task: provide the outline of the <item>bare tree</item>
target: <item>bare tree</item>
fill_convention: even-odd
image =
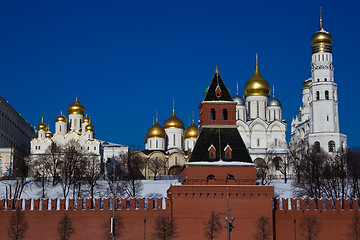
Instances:
[[[212,240],[216,238],[221,231],[222,226],[220,222],[220,219],[218,215],[216,215],[214,211],[212,211],[209,218],[204,222],[204,226],[205,230],[204,234],[206,238],[207,239]]]
[[[160,174],[165,174],[166,172],[167,166],[167,162],[165,158],[156,157],[154,158],[150,158],[148,161],[148,166],[149,170],[153,173],[154,179],[155,181],[156,179],[156,177]]]
[[[60,221],[57,228],[58,233],[61,240],[66,240],[70,239],[70,237],[75,231],[72,225],[72,221],[71,220],[68,216],[69,215],[65,214]]]
[[[96,155],[88,155],[87,158],[87,166],[84,172],[85,181],[86,181],[88,187],[88,191],[91,199],[92,206],[93,208],[93,201],[96,189],[97,189],[98,183],[101,177],[100,168],[101,162],[100,164],[99,157]]]
[[[316,198],[321,198],[323,193],[323,189],[324,173],[325,167],[329,160],[329,155],[323,151],[320,147],[312,146],[307,151],[299,160],[299,164],[297,164],[296,169],[297,174],[298,178],[294,185],[296,187],[295,191],[300,198],[304,196]]]
[[[355,212],[352,223],[351,222],[350,228],[350,232],[348,234],[348,239],[351,240],[359,240],[360,236],[360,220],[357,212]]]
[[[316,238],[317,237],[320,230],[320,223],[315,216],[305,216],[300,223],[300,229],[302,230],[301,235],[307,240],[312,240]]]
[[[25,233],[28,227],[28,225],[23,212],[18,208],[11,216],[10,219],[10,225],[8,228],[8,237],[13,240],[20,240],[25,238]]]
[[[347,164],[347,171],[349,182],[350,188],[350,192],[349,194],[351,198],[360,198],[360,150],[358,149],[348,149],[345,153],[345,157]]]
[[[167,240],[175,239],[176,237],[176,227],[173,220],[170,216],[171,215],[160,215],[156,218],[156,222],[154,226],[154,236],[156,239]]]
[[[73,197],[75,197],[75,192],[78,181],[84,168],[84,161],[83,154],[79,150],[79,146],[76,142],[71,142],[65,147],[60,164],[60,174],[61,178],[60,182],[63,190],[63,195],[65,199],[68,196],[70,188],[73,187]]]
[[[117,214],[115,216],[115,222],[114,226],[115,236],[117,237],[121,237],[122,235],[121,229],[122,230],[124,226],[124,225],[121,217]],[[112,234],[110,230],[111,230],[111,223],[110,219],[103,225],[104,231],[104,240],[112,240]]]
[[[261,183],[261,185],[266,185],[269,181],[269,173],[270,169],[269,164],[271,158],[267,157],[266,159],[267,161],[263,160],[265,159],[259,158],[255,159],[254,162],[256,165],[256,171],[257,179],[260,179]]]
[[[253,238],[256,240],[267,240],[271,239],[272,231],[270,220],[270,219],[263,216],[256,221],[256,227],[257,231]]]

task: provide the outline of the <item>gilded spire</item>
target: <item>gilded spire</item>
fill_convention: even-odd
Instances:
[[[320,7],[320,15],[319,22],[320,26],[319,30],[322,30],[323,29],[322,22],[322,7]]]
[[[219,73],[218,70],[218,64],[217,62],[216,67],[215,73],[218,74]]]
[[[173,97],[173,114],[175,114],[175,99]]]
[[[258,65],[258,53],[256,53],[256,68]]]
[[[273,86],[273,98],[275,98],[274,85]]]

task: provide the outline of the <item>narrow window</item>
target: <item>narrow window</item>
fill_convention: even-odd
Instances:
[[[173,146],[175,146],[175,133],[173,136]]]
[[[212,108],[211,111],[211,119],[212,121],[216,120],[216,113],[214,108]]]
[[[317,81],[318,82],[321,80],[318,78]]]
[[[332,140],[328,142],[329,153],[330,152],[335,152],[335,142]]]
[[[329,116],[327,116],[327,121],[329,121]]]
[[[61,125],[60,127],[60,133],[61,131]]]
[[[223,109],[223,120],[228,120],[228,113],[227,109]]]
[[[94,150],[96,150],[96,147],[94,147]]]
[[[257,139],[257,145],[259,148],[260,144],[260,139]]]
[[[325,99],[328,100],[329,100],[329,93],[326,89],[325,94]]]
[[[156,140],[156,148],[158,148],[158,140]]]
[[[327,80],[327,78],[324,78],[325,83]]]
[[[316,91],[316,100],[319,100],[320,99],[320,95],[319,91]]]
[[[259,117],[259,102],[257,102],[257,117]]]

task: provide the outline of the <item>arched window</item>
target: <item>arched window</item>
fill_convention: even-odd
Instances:
[[[331,139],[328,143],[329,152],[335,152],[335,142],[332,140]]]
[[[215,180],[216,179],[214,175],[211,174],[207,176],[207,180]]]
[[[314,143],[314,148],[318,150],[320,149],[320,142],[316,141]]]
[[[320,99],[320,95],[319,91],[316,91],[316,100],[319,100]]]
[[[329,91],[327,89],[325,92],[325,99],[328,100],[329,100]]]
[[[327,78],[324,78],[325,83],[327,80]]]
[[[318,78],[317,81],[318,82],[321,80]]]
[[[228,120],[228,113],[227,109],[223,109],[223,120]]]
[[[212,121],[216,120],[216,113],[214,108],[212,108],[211,111],[211,119]]]

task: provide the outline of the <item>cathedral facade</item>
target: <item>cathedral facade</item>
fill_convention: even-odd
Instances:
[[[345,150],[347,146],[347,135],[340,133],[339,124],[338,100],[337,85],[334,79],[334,72],[332,50],[332,46],[333,40],[331,35],[323,29],[322,23],[322,19],[320,16],[320,28],[311,38],[312,51],[311,68],[311,77],[304,82],[302,86],[302,105],[297,116],[292,120],[291,127],[291,143],[296,144],[304,141],[305,145],[322,147],[326,152],[333,153]]]

